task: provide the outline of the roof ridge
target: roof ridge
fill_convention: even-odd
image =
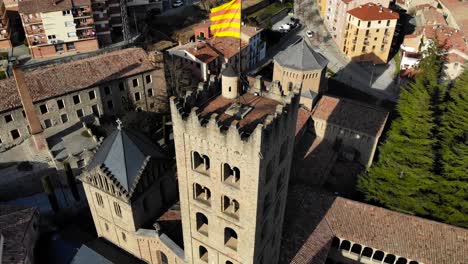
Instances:
[[[132,184],[128,182],[128,177],[129,173],[127,164],[126,155],[127,157],[126,149],[124,141],[123,132],[125,130],[121,129],[118,129],[118,133],[120,134],[122,147],[122,152],[124,164],[123,164],[125,168],[125,178],[127,181],[127,191],[130,192],[131,185]],[[135,144],[131,139],[127,136],[132,143]]]

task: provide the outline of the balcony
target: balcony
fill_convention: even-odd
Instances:
[[[30,44],[30,45],[35,46],[48,44],[46,39],[44,35],[42,39],[42,37],[32,37],[28,38],[28,40]]]
[[[42,23],[42,18],[38,17],[32,17],[32,18],[25,16],[23,16],[23,22],[25,25],[34,24]]]
[[[45,32],[43,28],[38,28],[34,29],[28,28],[26,30],[26,34],[29,35],[31,35],[44,34]]]
[[[73,11],[73,16],[76,20],[76,18],[91,17],[92,15],[92,10],[89,8],[80,8],[82,9],[77,9]]]
[[[96,34],[94,29],[82,29],[84,30],[79,30],[77,31],[77,35],[78,39],[85,39],[94,38]]]
[[[76,25],[76,29],[88,28],[92,28],[94,25],[94,21],[91,19],[82,19],[78,21],[74,21],[77,23],[75,23]]]

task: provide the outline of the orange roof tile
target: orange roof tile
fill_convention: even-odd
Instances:
[[[225,37],[221,38],[214,38],[210,40],[207,40],[207,44],[208,43],[220,53],[223,54],[224,59],[228,59],[238,54],[239,52],[239,45],[243,49],[247,47],[248,47],[248,43],[244,42],[237,38],[229,37]]]
[[[188,48],[187,51],[201,61],[207,64],[218,58],[219,58],[219,54],[211,47],[205,43],[195,43],[195,46],[193,47]]]
[[[301,108],[299,108],[297,118],[295,135],[297,136],[297,135],[311,117],[311,112],[305,109]]]
[[[368,3],[360,6],[348,11],[348,13],[357,18],[361,20],[367,21],[376,20],[388,20],[399,19],[399,14],[396,12],[391,10],[391,9],[380,6],[382,5],[377,5],[372,3]]]

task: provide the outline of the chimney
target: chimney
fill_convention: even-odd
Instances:
[[[44,138],[42,134],[43,130],[31,97],[24,77],[24,72],[16,66],[13,70],[13,74],[16,82],[17,88],[22,104],[31,133],[33,139],[37,150],[43,150],[47,145]]]

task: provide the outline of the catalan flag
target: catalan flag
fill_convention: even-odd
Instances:
[[[215,37],[231,37],[240,38],[241,22],[241,0],[234,0],[211,9],[210,17],[211,23],[210,29]]]

